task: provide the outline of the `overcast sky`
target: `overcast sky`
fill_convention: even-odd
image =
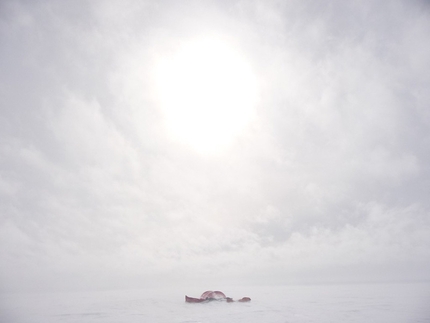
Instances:
[[[184,283],[205,288],[233,283],[254,284],[383,281],[414,281],[430,278],[430,7],[427,1],[156,1],[2,1],[0,7],[0,290],[30,290],[114,288]]]

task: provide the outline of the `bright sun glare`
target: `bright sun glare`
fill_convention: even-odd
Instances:
[[[241,55],[223,42],[216,40],[201,40],[186,43],[177,51],[161,60],[157,66],[156,75],[157,95],[164,115],[167,128],[171,136],[201,152],[214,152],[229,144],[244,128],[251,120],[258,95],[258,89],[256,79],[250,66]]]

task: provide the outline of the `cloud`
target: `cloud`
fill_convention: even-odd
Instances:
[[[0,271],[1,289],[110,288],[152,284],[206,281],[254,283],[427,279],[430,257],[427,250],[429,233],[428,170],[429,115],[426,108],[430,46],[426,42],[429,31],[428,8],[422,3],[400,1],[384,4],[333,1],[323,6],[313,1],[271,2],[146,3],[84,2],[66,7],[50,1],[42,3],[2,2],[1,18],[0,129],[0,259],[4,265]],[[179,44],[192,38],[213,35],[236,46],[252,66],[261,86],[257,117],[218,154],[203,154],[169,136],[154,90],[154,65],[162,54],[171,53]]]

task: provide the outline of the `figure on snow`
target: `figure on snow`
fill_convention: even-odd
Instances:
[[[185,296],[185,301],[189,303],[199,303],[213,301],[215,300],[220,301],[233,302],[235,301],[231,298],[226,296],[223,292],[219,291],[206,291],[199,297],[201,298],[196,298]],[[252,300],[248,297],[244,297],[240,299],[239,298],[238,302],[248,302]]]

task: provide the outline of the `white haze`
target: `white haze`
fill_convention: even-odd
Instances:
[[[430,8],[427,1],[89,1],[4,1],[0,5],[0,290],[5,291],[85,290],[177,285],[203,291],[216,285],[402,281],[421,281],[430,279],[430,90]],[[249,63],[259,83],[259,99],[253,118],[217,152],[199,151],[170,135],[156,99],[152,72],[158,59],[189,39],[215,36],[234,46]]]

